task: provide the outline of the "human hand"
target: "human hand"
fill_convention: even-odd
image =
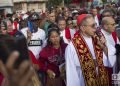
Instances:
[[[33,67],[37,70],[39,70],[39,65],[37,64],[33,64]]]
[[[98,44],[101,48],[102,50],[106,45],[106,40],[104,36],[100,36],[102,37],[97,37],[97,42]]]
[[[55,78],[55,73],[53,71],[48,69],[47,72],[47,73],[50,79],[51,78]]]
[[[32,34],[28,28],[27,33],[27,42],[29,43],[31,39],[32,35]]]
[[[8,82],[9,83],[4,82],[3,84],[2,82],[3,86],[33,86],[31,82],[31,78],[33,75],[33,68],[31,66],[30,62],[27,60],[23,61],[20,65],[18,69],[16,69],[14,68],[14,64],[18,57],[19,57],[19,53],[16,51],[15,51],[12,53],[11,54],[8,59],[6,63],[7,64],[3,64],[3,63],[0,59],[0,70],[1,72],[7,80]]]

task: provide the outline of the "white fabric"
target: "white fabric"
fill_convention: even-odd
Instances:
[[[24,14],[22,17],[23,20],[27,19],[29,16],[30,15]]]
[[[106,39],[106,44],[108,48],[108,57],[110,65],[110,67],[113,67],[115,65],[116,59],[116,55],[115,54],[116,52],[114,38],[113,40],[112,34],[109,33],[102,29],[101,31],[104,35]],[[117,37],[117,43],[120,44],[119,40],[118,39]]]
[[[72,39],[73,38],[75,33],[76,33],[76,29],[72,28],[74,29],[70,29],[70,33]]]
[[[13,30],[16,29],[14,23],[13,24]],[[19,30],[19,22],[17,25],[17,30]]]
[[[97,14],[94,18],[97,25],[98,28],[99,26],[99,20],[97,16]]]
[[[39,58],[39,54],[43,47],[46,47],[44,46],[45,44],[44,45],[45,38],[45,34],[44,30],[43,30],[39,28],[38,27],[38,31],[36,33],[32,33],[32,36],[31,40],[42,40],[43,44],[42,46],[28,46],[28,49],[32,51],[36,58],[37,60]],[[23,28],[21,31],[24,35],[27,39],[27,32],[28,28]]]
[[[60,32],[60,37],[62,37],[64,42],[68,44],[70,42],[66,39],[65,34],[65,30],[61,31]]]
[[[85,86],[84,80],[81,68],[78,57],[77,53],[74,46],[72,42],[70,42],[65,51],[65,55],[66,65],[66,72],[67,86]],[[93,46],[91,38],[89,39],[90,38],[85,38],[86,44],[87,42],[89,49],[93,52],[91,52],[93,56],[93,59],[96,59],[94,52],[95,51],[91,48],[93,48],[92,44]],[[104,66],[108,66],[108,63],[106,55],[103,53],[103,60]]]

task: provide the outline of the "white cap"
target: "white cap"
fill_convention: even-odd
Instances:
[[[72,13],[78,13],[78,11],[77,10],[73,10]]]

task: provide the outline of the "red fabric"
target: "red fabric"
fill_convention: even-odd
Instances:
[[[33,63],[34,64],[38,64],[39,63],[37,59],[35,57],[33,53],[29,50],[29,54],[31,59]]]
[[[71,39],[70,29],[68,28],[66,28],[65,31],[65,36],[67,39]]]
[[[14,36],[15,34],[15,33],[19,30],[15,29],[13,31],[8,33],[9,35]]]
[[[93,0],[87,0],[87,2],[93,2]]]
[[[47,72],[48,69],[52,70],[56,75],[57,76],[59,76],[60,72],[59,70],[58,59],[60,55],[60,48],[58,49],[55,48],[51,46],[45,46],[47,47],[43,48],[39,55],[40,56],[39,59],[39,64],[40,70],[45,71],[43,72]],[[64,44],[61,44],[61,49],[62,53],[61,58],[63,59],[62,62],[62,63],[65,62],[64,53],[65,53],[65,49],[67,45],[63,43]]]
[[[17,29],[18,22],[15,21],[13,24],[14,24],[15,29]]]
[[[83,0],[73,0],[72,1],[72,3],[78,4],[81,3],[79,2]]]
[[[117,36],[116,32],[112,32],[112,36],[114,40],[115,44],[117,44]]]
[[[80,33],[80,30],[78,30],[74,35],[74,36]]]
[[[88,14],[82,14],[78,16],[77,19],[77,25],[80,25],[81,23],[87,15]]]
[[[1,86],[2,82],[4,78],[2,74],[0,72],[0,86]]]

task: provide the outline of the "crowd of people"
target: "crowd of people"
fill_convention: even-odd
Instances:
[[[92,6],[89,10],[85,8],[81,9],[82,8],[78,9],[70,10],[68,7],[58,8],[51,7],[46,10],[45,13],[39,13],[34,11],[28,12],[21,14],[14,13],[11,15],[1,15],[0,22],[0,86],[115,86],[119,86],[120,84],[112,82],[112,74],[119,74],[120,68],[120,60],[119,56],[120,50],[120,37],[118,31],[120,27],[120,7],[114,4],[110,4],[103,7],[96,7]]]

